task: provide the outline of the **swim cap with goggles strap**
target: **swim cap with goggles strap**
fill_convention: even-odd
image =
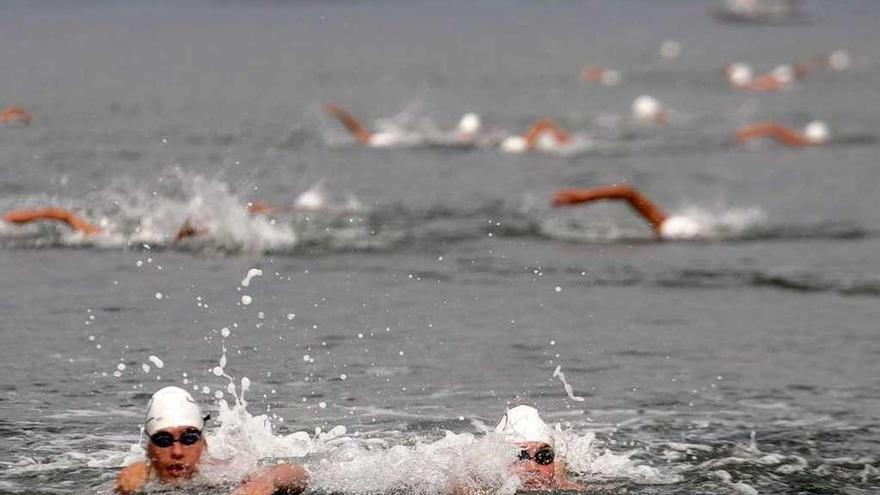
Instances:
[[[188,426],[202,430],[209,416],[203,416],[199,406],[188,392],[178,387],[170,386],[161,389],[153,394],[148,404],[144,424],[146,435],[151,436],[158,431],[166,428]]]
[[[553,445],[552,429],[540,418],[537,410],[531,406],[521,405],[508,410],[497,426],[495,431],[502,434],[509,440],[516,443],[536,442],[540,442]]]

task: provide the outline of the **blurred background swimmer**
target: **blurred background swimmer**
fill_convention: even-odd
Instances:
[[[359,144],[373,148],[385,148],[419,146],[475,147],[481,144],[482,119],[478,114],[470,112],[463,115],[456,126],[451,129],[443,129],[437,126],[432,122],[423,122],[421,128],[414,129],[386,121],[382,123],[379,130],[373,131],[367,128],[363,123],[347,110],[333,103],[324,103],[324,112],[339,121]]]
[[[826,144],[830,138],[830,133],[827,124],[821,121],[813,121],[806,125],[803,130],[796,130],[776,122],[769,121],[748,125],[737,130],[735,136],[738,143],[744,144],[757,139],[771,139],[787,147],[798,148],[809,146],[816,146]]]
[[[12,105],[12,106],[5,107],[0,115],[0,119],[4,124],[13,125],[13,124],[17,125],[28,126],[31,122],[34,116],[27,110],[20,106]]]
[[[646,220],[659,238],[666,240],[675,240],[699,238],[707,235],[702,226],[692,218],[678,215],[669,216],[658,206],[636,189],[627,185],[611,185],[587,189],[581,188],[563,189],[554,193],[552,203],[554,207],[573,206],[585,203],[604,200],[622,200],[626,202],[641,216]]]
[[[542,153],[569,156],[583,151],[591,147],[593,143],[592,139],[589,135],[572,133],[563,129],[557,122],[548,118],[542,118],[534,122],[526,133],[519,135],[510,135],[500,142],[499,148],[502,152],[514,154],[523,154],[537,151]]]
[[[178,387],[170,386],[161,389],[153,394],[148,405],[144,423],[144,432],[147,437],[146,460],[136,462],[125,467],[118,475],[115,488],[116,493],[123,495],[142,493],[152,483],[174,486],[192,482],[210,485],[211,481],[200,476],[200,467],[206,463],[219,463],[208,455],[208,445],[203,433],[205,422],[210,416],[204,416],[198,405],[189,393]],[[303,467],[295,464],[284,463],[263,469],[246,479],[233,494],[238,495],[268,495],[274,493],[297,494],[304,490],[308,482],[308,474]]]
[[[741,91],[760,92],[777,92],[789,89],[792,85],[796,77],[795,69],[789,65],[782,65],[778,66],[769,72],[755,77],[753,68],[748,64],[741,62],[734,62],[724,67],[723,72],[727,80],[733,88]]]
[[[669,111],[658,99],[650,95],[642,95],[634,99],[631,105],[631,112],[633,117],[638,124],[643,126],[664,125],[669,123]]]

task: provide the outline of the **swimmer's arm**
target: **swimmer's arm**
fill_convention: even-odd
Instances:
[[[301,466],[296,464],[284,463],[265,469],[246,481],[235,491],[232,495],[266,495],[279,494],[294,495],[303,492],[308,484],[309,476],[305,469]]]
[[[568,471],[564,462],[557,462],[555,475],[556,479],[556,489],[567,491],[581,491],[585,490],[585,486],[581,484],[569,480],[568,475]]]
[[[102,232],[100,228],[92,224],[68,210],[56,207],[47,207],[43,208],[28,208],[16,210],[6,213],[2,219],[8,223],[23,224],[44,220],[55,220],[65,223],[75,230],[90,236],[99,234]]]
[[[335,104],[331,103],[325,103],[324,108],[325,112],[339,120],[342,124],[358,142],[364,145],[369,144],[372,133],[357,119],[349,112]]]
[[[114,490],[118,495],[129,495],[141,492],[148,481],[150,476],[150,471],[149,467],[145,461],[140,461],[124,467],[117,476],[116,484]]]

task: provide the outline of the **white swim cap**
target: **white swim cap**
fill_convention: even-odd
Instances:
[[[851,64],[851,57],[848,51],[844,50],[835,50],[828,58],[828,63],[831,68],[835,70],[844,70],[848,68]]]
[[[204,418],[198,405],[188,392],[178,387],[168,386],[154,393],[148,404],[144,425],[147,435],[151,435],[158,431],[166,428],[187,426],[196,428],[200,430],[204,428]]]
[[[736,86],[741,86],[749,84],[753,79],[754,75],[752,67],[746,63],[736,62],[729,65],[726,72],[727,72],[728,80]]]
[[[661,104],[657,99],[649,95],[641,95],[634,100],[631,106],[632,113],[637,119],[645,121],[655,119],[661,113]]]
[[[295,208],[305,210],[318,210],[323,208],[326,202],[323,192],[322,182],[319,182],[308,189],[296,197],[294,204]]]
[[[677,215],[668,217],[660,226],[660,234],[661,238],[669,240],[676,240],[693,239],[699,237],[703,229],[697,221],[690,217]]]
[[[616,86],[620,84],[622,80],[621,73],[617,70],[611,69],[607,69],[602,71],[599,77],[599,81],[602,85],[609,86]]]
[[[663,59],[670,60],[678,58],[681,54],[682,50],[682,45],[680,42],[673,40],[665,40],[660,47],[659,54]]]
[[[474,134],[480,131],[481,127],[481,119],[479,115],[475,113],[467,113],[461,117],[457,127],[457,132],[465,134]]]
[[[829,128],[823,121],[813,121],[806,125],[804,129],[804,135],[807,140],[808,141],[813,144],[821,144],[827,142],[830,136]]]
[[[523,153],[527,151],[527,144],[526,139],[520,136],[509,136],[502,141],[500,147],[501,150],[508,153]]]
[[[541,442],[553,445],[552,429],[540,418],[537,410],[532,407],[524,405],[519,405],[507,411],[495,429],[496,433],[501,433],[509,440],[516,443],[533,442]]]
[[[771,73],[775,79],[782,83],[789,83],[793,81],[794,77],[794,72],[791,66],[786,64],[777,66],[773,69]]]
[[[400,133],[396,131],[387,130],[379,132],[370,135],[368,144],[370,147],[381,148],[393,147],[399,144],[402,137]]]

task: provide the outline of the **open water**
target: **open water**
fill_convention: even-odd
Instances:
[[[30,127],[0,127],[0,211],[50,204],[68,207],[105,228],[104,235],[87,239],[58,225],[0,226],[0,494],[108,493],[118,468],[141,455],[138,432],[148,394],[167,383],[188,386],[216,417],[209,440],[216,455],[263,462],[289,457],[310,466],[315,492],[441,494],[455,477],[480,480],[503,491],[504,456],[484,436],[510,404],[533,403],[558,428],[572,472],[595,493],[690,494],[871,494],[880,491],[880,173],[877,138],[880,133],[880,4],[870,1],[811,2],[812,22],[778,26],[722,25],[708,16],[706,1],[457,1],[211,2],[5,2],[0,5],[0,105],[21,104],[36,115]],[[404,113],[452,126],[463,112],[479,111],[488,127],[522,132],[537,117],[551,116],[570,129],[592,136],[593,147],[573,157],[507,155],[491,149],[362,149],[320,113],[324,101],[335,101],[370,123]],[[694,217],[708,234],[687,242],[656,242],[646,226],[620,203],[554,211],[548,201],[556,188],[626,182],[637,187],[669,211]],[[732,92],[719,73],[724,64],[742,59],[763,70],[837,49],[850,50],[854,63],[847,71],[817,71],[781,94],[751,95]],[[739,125],[771,118],[798,127],[818,117],[829,123],[833,138],[829,146],[790,151],[772,143],[737,147],[731,136]],[[641,129],[628,119],[630,101],[643,92],[656,96],[672,110],[672,126]],[[285,206],[310,188],[328,199],[323,210],[250,217],[244,206],[254,199]],[[621,69],[624,83],[614,88],[582,84],[577,77],[585,63]],[[180,244],[171,240],[187,217],[210,227],[210,234]],[[683,43],[681,58],[662,61],[656,51],[667,38]],[[572,394],[553,373],[559,366]],[[242,285],[251,268],[263,270]]]

